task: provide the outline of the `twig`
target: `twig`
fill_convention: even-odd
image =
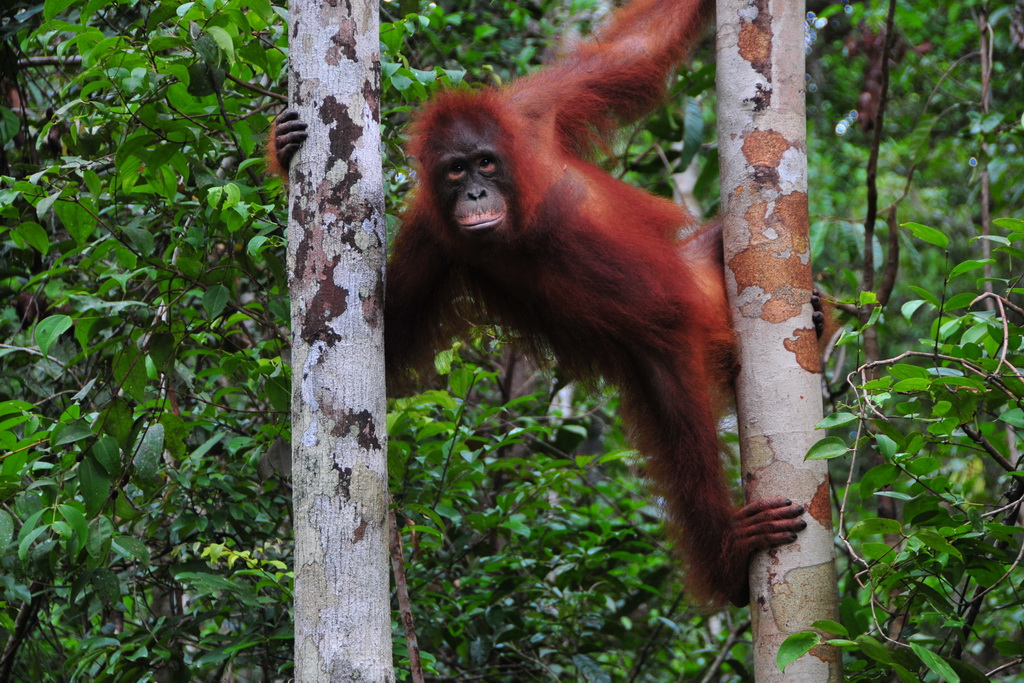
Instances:
[[[43,603],[42,584],[34,580],[29,587],[29,591],[32,596],[29,602],[23,605],[15,619],[14,630],[6,644],[0,659],[0,683],[7,683],[12,680],[11,675],[18,651],[35,624],[37,613]]]
[[[890,56],[893,44],[895,0],[890,0],[886,22],[881,64],[882,73],[877,115],[876,114],[867,168],[867,213],[865,219],[865,243],[863,271],[863,286],[868,292],[874,288],[874,271],[873,240],[878,207],[877,170],[888,93]],[[861,312],[864,322],[870,316],[869,308]]]
[[[661,632],[664,626],[664,621],[659,621],[657,626],[636,658],[636,662],[632,668],[628,683],[633,683],[641,673],[647,657],[652,649],[658,646],[659,638]],[[675,611],[683,598],[683,593],[680,592],[665,615],[667,619],[671,619]]]
[[[266,89],[233,76],[229,73],[225,73],[226,78],[238,85],[268,97],[273,98],[279,101],[287,103],[288,99],[286,95],[275,93]]]
[[[408,588],[407,578],[404,565],[404,559],[395,511],[392,506],[388,512],[391,559],[401,620],[404,628],[409,659],[411,676],[414,683],[424,683],[424,678],[419,648],[414,625]]]
[[[888,302],[895,286],[899,264],[899,224],[897,218],[897,209],[895,204],[889,207],[887,219],[889,233],[888,238],[888,248],[887,261],[882,276],[882,281],[877,294],[877,298],[881,306],[885,306]]]
[[[729,654],[732,648],[738,641],[740,637],[751,625],[751,621],[749,619],[742,622],[732,629],[726,641],[708,670],[702,678],[700,683],[710,683],[716,679],[716,675],[719,669]]]
[[[991,84],[991,76],[993,56],[992,47],[992,30],[988,20],[987,11],[983,5],[978,12],[977,21],[980,38],[981,90],[981,112],[984,118],[988,116],[990,108]],[[989,236],[991,232],[991,205],[990,176],[988,160],[989,150],[986,133],[982,133],[981,148],[981,228],[982,236]],[[984,287],[987,293],[992,293],[992,263],[986,263],[983,267]],[[982,258],[988,261],[991,257],[991,242],[985,238],[982,242]],[[991,299],[986,299],[986,307],[992,311]]]
[[[987,672],[986,676],[990,678],[995,674],[1024,663],[1024,656],[1015,660],[1013,660],[997,667],[991,671]]]
[[[55,56],[37,56],[33,57],[27,57],[18,59],[18,67],[55,66],[62,66],[81,65],[82,61],[82,56],[69,56],[65,57]]]
[[[1005,471],[1010,472],[1016,471],[1014,465],[996,449],[994,445],[969,423],[965,423],[960,426],[965,434],[977,444],[997,462]]]
[[[1007,570],[1000,578],[987,588],[978,585],[970,602],[961,631],[961,636],[954,644],[950,654],[951,658],[959,660],[963,653],[963,646],[973,629],[973,625],[979,614],[984,596],[993,590],[1009,577],[1024,557],[1024,543],[1022,543],[1016,558]],[[1000,549],[1006,547],[1007,543],[1000,540],[995,546]]]
[[[994,299],[998,307],[1003,330],[1003,339],[1000,353],[999,364],[993,372],[994,375],[1004,365],[1010,367],[1018,378],[1024,381],[1019,370],[1013,365],[1006,360],[1009,341],[1009,331],[1005,308],[1004,304],[1008,304],[1020,311],[1018,307],[1012,305],[1002,297],[994,294],[993,292],[985,292],[974,299],[970,305],[972,306],[981,299],[990,300]],[[988,304],[987,308],[992,311],[992,306]]]

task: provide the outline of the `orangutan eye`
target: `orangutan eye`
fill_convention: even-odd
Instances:
[[[460,163],[454,163],[449,167],[448,174],[448,178],[451,180],[458,180],[462,177],[466,170],[464,165]]]

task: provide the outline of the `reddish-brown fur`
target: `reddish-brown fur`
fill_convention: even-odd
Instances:
[[[387,365],[392,378],[400,377],[407,367],[423,366],[468,320],[496,322],[508,327],[530,348],[550,349],[563,369],[582,380],[602,375],[621,389],[635,444],[648,458],[648,471],[680,532],[696,594],[711,599],[745,600],[747,559],[752,550],[792,540],[800,510],[778,501],[737,512],[725,481],[716,426],[734,373],[734,337],[728,314],[717,235],[704,233],[680,245],[677,233],[696,224],[692,216],[673,203],[616,180],[587,159],[620,125],[633,121],[662,100],[668,73],[689,49],[705,22],[710,3],[666,0],[634,0],[617,12],[608,28],[558,63],[500,89],[448,92],[435,97],[417,117],[408,149],[422,168],[421,184],[405,216],[389,267],[386,306]],[[505,234],[492,240],[467,238],[440,209],[435,170],[455,131],[488,129],[500,131],[491,137],[510,170],[516,190]]]
[[[778,498],[735,509],[721,461],[716,422],[727,403],[735,370],[734,335],[728,315],[718,227],[705,228],[681,243],[678,232],[697,227],[694,218],[674,203],[614,179],[589,159],[619,126],[634,121],[662,101],[669,72],[694,42],[712,9],[709,0],[633,0],[592,40],[549,67],[503,88],[443,92],[426,105],[414,122],[408,150],[420,166],[420,185],[406,211],[388,268],[385,321],[387,368],[392,388],[408,379],[408,370],[427,367],[435,353],[471,322],[495,322],[509,329],[529,351],[553,353],[562,369],[584,381],[602,376],[619,387],[635,446],[647,456],[647,468],[684,548],[694,594],[713,601],[747,601],[747,561],[754,550],[795,540],[803,509]],[[507,216],[491,235],[471,234],[457,224],[446,205],[445,156],[469,140],[481,141],[500,159]]]

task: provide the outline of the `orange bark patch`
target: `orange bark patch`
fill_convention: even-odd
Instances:
[[[748,226],[751,232],[751,242],[756,245],[770,241],[773,239],[765,234],[770,226],[767,216],[769,202],[757,202],[749,207],[744,215],[744,219]]]
[[[831,519],[830,492],[828,480],[826,478],[819,486],[812,501],[809,504],[807,511],[811,516],[814,519],[826,529],[831,529]]]
[[[744,140],[742,147],[742,154],[752,166],[764,166],[776,168],[780,165],[782,156],[791,146],[785,136],[773,130],[757,130],[749,134]]]
[[[731,258],[728,263],[734,273],[740,292],[749,287],[758,287],[771,296],[759,314],[764,320],[775,323],[797,316],[809,300],[812,283],[802,258],[809,248],[806,192],[794,192],[776,199],[774,203],[760,202],[753,204],[746,210],[744,217],[751,234],[751,246]]]
[[[808,200],[806,193],[800,192],[792,192],[776,200],[773,214],[781,225],[780,234],[784,234],[791,239],[790,246],[799,253],[806,253],[810,247],[809,241]]]
[[[801,305],[792,303],[778,293],[765,303],[762,311],[761,318],[771,323],[779,323],[794,317],[800,313],[801,309]]]
[[[808,372],[815,373],[820,372],[820,357],[818,346],[817,336],[813,328],[797,328],[793,333],[796,339],[784,339],[784,346],[787,350],[794,354],[799,365]]]
[[[802,283],[807,278],[804,265],[797,254],[793,253],[783,257],[778,255],[779,250],[774,242],[770,243],[766,242],[749,248],[735,255],[729,262],[730,267],[734,272],[740,292],[749,287],[756,286],[773,296],[783,287],[795,282]],[[809,301],[809,286],[805,298]]]
[[[741,28],[738,43],[739,53],[742,58],[751,63],[759,72],[770,61],[772,32],[763,30],[757,25],[750,23],[744,23]]]

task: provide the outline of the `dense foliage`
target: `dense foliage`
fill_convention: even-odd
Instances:
[[[0,11],[0,624],[0,680],[287,680],[291,669],[290,380],[282,186],[261,175],[261,143],[270,120],[284,103],[288,12],[268,0],[116,2],[112,0],[13,0]],[[793,639],[794,655],[827,637],[843,646],[850,680],[1018,680],[1024,670],[1024,579],[1020,517],[1020,429],[1024,427],[1024,311],[1021,304],[1024,132],[1016,93],[1024,92],[1024,7],[926,0],[896,7],[888,54],[881,39],[888,5],[817,4],[807,23],[812,245],[823,288],[840,300],[846,332],[830,355],[823,439],[811,456],[833,458],[842,622]],[[441,356],[423,394],[394,400],[388,422],[391,487],[400,524],[419,645],[430,676],[463,680],[749,680],[749,622],[743,609],[707,615],[689,606],[652,501],[621,432],[613,393],[562,385],[556,369],[538,369],[501,345],[501,330],[485,329]],[[587,31],[609,4],[591,0],[420,2],[382,2],[383,130],[390,216],[395,216],[415,176],[399,145],[410,110],[439,86],[505,82],[558,53],[562,29]],[[718,204],[709,49],[681,73],[672,102],[627,137],[602,164],[659,193],[698,197],[706,214]],[[978,46],[991,40],[992,74],[983,78]],[[408,651],[396,617],[397,664],[404,667]]]

